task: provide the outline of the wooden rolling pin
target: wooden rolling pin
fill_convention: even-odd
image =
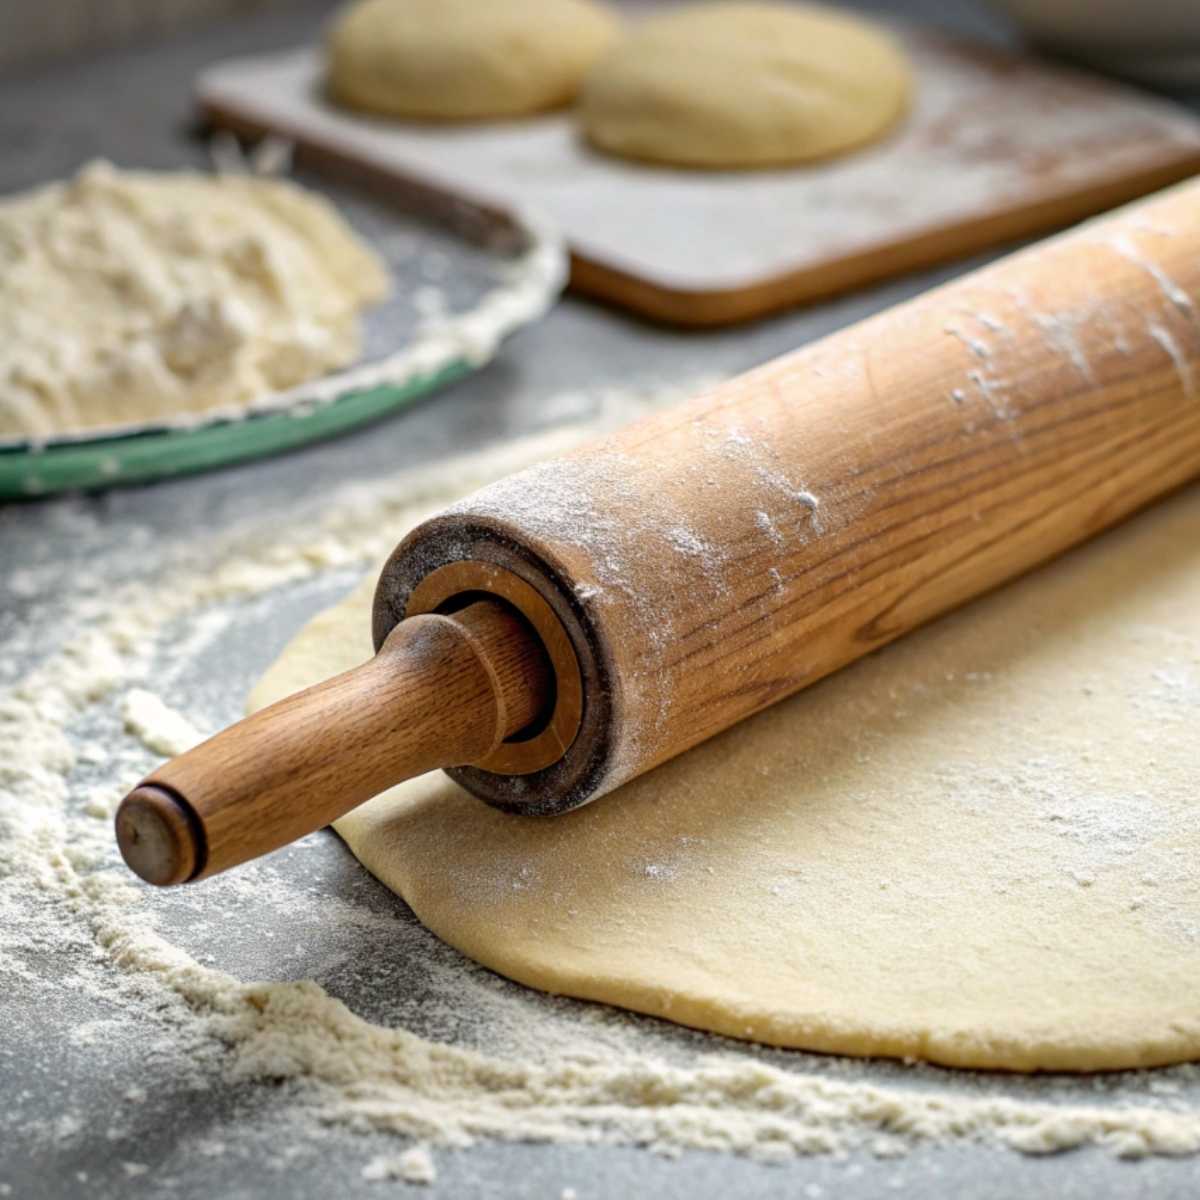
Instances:
[[[375,660],[269,708],[158,769],[123,801],[115,822],[125,860],[142,877],[159,885],[206,877],[296,839],[400,780],[441,765],[483,800],[518,813],[555,814],[585,803],[951,608],[1084,540],[1200,474],[1200,180],[1012,256],[760,368],[592,445],[492,485],[417,528],[397,548],[378,581],[374,614]]]

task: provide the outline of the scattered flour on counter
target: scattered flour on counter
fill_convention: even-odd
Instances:
[[[689,1148],[734,1152],[772,1163],[807,1154],[896,1153],[923,1144],[982,1139],[1034,1155],[1094,1144],[1127,1158],[1200,1153],[1200,1117],[1169,1088],[1200,1082],[1193,1066],[1099,1082],[1006,1080],[923,1068],[882,1067],[742,1046],[681,1031],[663,1035],[655,1023],[594,1007],[503,989],[455,955],[429,965],[430,997],[421,1001],[424,1019],[445,1021],[446,1041],[420,1037],[399,1025],[372,1024],[312,981],[245,982],[196,958],[161,934],[155,912],[162,895],[135,884],[119,863],[104,810],[104,781],[79,779],[95,769],[96,720],[120,721],[159,754],[175,753],[200,734],[142,685],[160,676],[155,658],[171,624],[345,568],[363,572],[389,552],[399,533],[430,511],[470,489],[575,444],[594,428],[564,430],[430,470],[343,488],[326,498],[322,516],[285,526],[251,527],[185,547],[171,570],[172,587],[113,579],[54,624],[72,631],[13,683],[0,705],[0,969],[32,987],[68,987],[105,1000],[121,1029],[135,1028],[148,1056],[197,1089],[263,1081],[288,1089],[298,1130],[327,1126],[400,1134],[420,1145],[368,1163],[363,1177],[429,1183],[437,1176],[426,1146],[461,1148],[482,1140],[635,1145],[673,1156]],[[391,924],[335,897],[311,897],[312,921],[373,930],[377,945],[395,934]],[[284,881],[252,884],[249,876],[229,877],[227,891],[250,911],[296,908]],[[85,1115],[67,1111],[57,1127],[24,1134],[66,1143],[84,1127]],[[65,980],[41,979],[28,963],[39,952],[73,962]],[[239,908],[204,914],[215,953]],[[28,659],[44,645],[39,630],[26,630],[14,645]],[[1099,817],[1082,812],[1064,828],[1065,847]],[[463,1032],[457,1024],[469,999],[484,1015],[478,1028]],[[129,785],[119,772],[139,766],[119,752],[110,803]],[[1110,829],[1115,853],[1130,835],[1124,816]],[[79,1051],[105,1040],[99,1027],[88,1030]],[[644,873],[668,886],[664,865],[651,863]],[[651,391],[628,407],[654,405]]]
[[[127,692],[121,704],[121,712],[126,730],[136,736],[149,749],[166,756],[177,756],[199,744],[205,738],[184,715],[166,705],[161,698],[141,688],[135,688]]]
[[[361,1176],[369,1181],[401,1180],[410,1184],[428,1185],[436,1182],[437,1174],[435,1163],[428,1149],[417,1145],[398,1156],[379,1156],[371,1160],[362,1170]]]

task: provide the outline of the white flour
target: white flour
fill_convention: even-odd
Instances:
[[[802,1154],[896,1154],[920,1144],[983,1139],[1035,1155],[1093,1143],[1126,1157],[1200,1152],[1200,1121],[1183,1090],[1200,1081],[1195,1067],[1088,1080],[996,1078],[912,1066],[867,1064],[740,1046],[593,1006],[535,996],[480,971],[449,950],[428,951],[420,997],[389,996],[387,1019],[375,1024],[312,981],[246,982],[211,964],[245,919],[267,912],[282,928],[302,910],[308,925],[336,931],[321,977],[368,967],[335,957],[354,938],[402,958],[424,933],[338,895],[317,896],[278,872],[244,870],[190,892],[192,953],[164,934],[171,897],[137,885],[118,862],[109,825],[113,802],[155,761],[121,726],[162,755],[183,748],[196,735],[195,722],[163,703],[179,667],[178,650],[161,661],[160,644],[182,645],[197,655],[296,589],[333,574],[347,582],[389,552],[400,531],[460,493],[575,443],[590,430],[571,429],[428,471],[342,489],[323,500],[320,518],[298,513],[292,527],[253,527],[177,549],[148,582],[120,582],[121,564],[99,566],[91,577],[69,566],[41,565],[37,588],[51,594],[57,577],[66,606],[36,626],[8,624],[7,662],[46,648],[41,661],[14,680],[0,708],[0,973],[32,989],[69,989],[104,1002],[111,1016],[75,1027],[75,1051],[96,1054],[118,1039],[136,1037],[147,1064],[198,1090],[266,1082],[287,1087],[296,1144],[326,1125],[410,1137],[423,1146],[370,1159],[362,1170],[367,1179],[432,1182],[437,1172],[424,1146],[461,1148],[483,1139],[639,1145],[667,1154],[709,1148],[777,1162]],[[1086,825],[1104,822],[1102,840],[1115,855],[1137,831],[1137,796],[1125,812],[1045,815],[1062,826],[1064,870],[1069,868]],[[20,1124],[20,1108],[1,1116],[26,1139],[68,1146],[96,1116],[67,1099],[57,1122]],[[661,399],[652,392],[609,395],[606,406],[616,419]],[[107,1117],[113,1137],[147,1096],[131,1087]],[[199,1156],[225,1153],[221,1140],[196,1134],[187,1149]],[[669,887],[672,863],[633,864],[662,887]],[[88,537],[87,511],[64,504],[62,520]],[[31,580],[10,583],[13,598],[29,594]],[[61,977],[43,972],[45,960],[67,964]],[[131,1157],[126,1168],[131,1179],[146,1167]],[[277,1150],[281,1164],[300,1148]],[[419,1019],[427,1037],[406,1029]]]
[[[0,437],[46,437],[244,409],[262,393],[275,393],[354,362],[361,350],[360,311],[388,294],[387,268],[323,199],[283,180],[179,173],[125,172],[99,161],[84,168],[74,178],[0,201]]]
[[[166,705],[161,698],[144,689],[134,687],[125,696],[121,705],[121,714],[127,731],[135,735],[147,748],[167,757],[177,756],[197,745],[203,738],[188,719]]]
[[[436,1166],[428,1150],[420,1146],[415,1146],[396,1157],[380,1156],[372,1160],[361,1170],[362,1177],[371,1182],[398,1179],[415,1184],[431,1184],[437,1180]]]

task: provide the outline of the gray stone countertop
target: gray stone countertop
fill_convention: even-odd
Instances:
[[[515,337],[488,368],[408,412],[339,439],[268,460],[151,486],[0,509],[0,560],[6,573],[47,560],[103,557],[137,531],[145,547],[145,572],[181,536],[201,526],[216,530],[253,512],[264,521],[287,515],[339,483],[378,477],[542,428],[561,415],[563,394],[580,394],[583,413],[598,388],[654,378],[668,381],[734,373],[823,335],[971,267],[960,263],[742,328],[698,334],[658,328],[580,300],[565,298],[543,322]],[[366,1183],[359,1168],[387,1139],[332,1129],[318,1151],[283,1171],[250,1132],[273,1103],[271,1088],[250,1086],[198,1089],[150,1078],[157,1095],[133,1126],[109,1137],[104,1120],[115,1074],[137,1077],[142,1052],[134,1035],[99,1058],[70,1047],[67,1034],[97,1008],[95,998],[36,989],[18,977],[0,982],[0,1180],[14,1197],[131,1196],[377,1196],[395,1185]],[[1036,1159],[971,1144],[915,1151],[899,1162],[862,1156],[849,1164],[815,1157],[776,1168],[728,1156],[691,1152],[671,1161],[637,1149],[485,1144],[467,1151],[438,1154],[439,1179],[428,1195],[557,1197],[569,1186],[581,1197],[652,1195],[679,1197],[796,1195],[996,1197],[1195,1196],[1200,1183],[1197,1161],[1156,1159],[1127,1164],[1095,1150]],[[0,82],[0,193],[66,174],[87,159],[101,155],[126,166],[171,167],[206,162],[206,149],[191,126],[189,86],[199,68],[224,57],[301,43],[313,36],[329,6],[305,3],[187,32],[173,39],[7,74]],[[273,870],[303,872],[308,895],[345,895],[406,927],[405,953],[389,966],[388,989],[419,995],[422,961],[459,961],[415,925],[405,905],[365,876],[337,839],[326,833],[280,858]],[[251,926],[268,937],[279,914],[241,913],[233,922],[221,965],[244,978],[272,977],[261,939],[235,936]],[[1006,34],[979,6],[922,0],[893,10],[998,41]],[[251,649],[216,708],[234,713],[243,681],[263,666],[305,613],[299,608],[279,615],[274,645]],[[67,1104],[98,1117],[72,1138],[48,1144],[21,1131],[52,1120]],[[36,620],[41,596],[7,594],[0,633]],[[375,999],[352,970],[337,982],[337,991],[355,1010],[370,1012]],[[186,1156],[181,1135],[199,1130],[224,1149],[218,1156]],[[336,934],[322,927],[316,898],[305,931],[316,948]],[[133,1178],[121,1166],[130,1159],[149,1164],[149,1174]],[[53,947],[36,963],[48,976],[56,970]],[[208,683],[222,677],[222,663],[212,663]],[[75,537],[81,525],[90,530],[86,548]]]

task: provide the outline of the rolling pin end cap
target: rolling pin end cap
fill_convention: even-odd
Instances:
[[[200,855],[194,819],[186,806],[169,791],[153,784],[142,784],[129,793],[120,804],[115,817],[116,836],[121,853],[127,865],[143,880],[158,887],[186,883],[197,874],[200,864]]]

